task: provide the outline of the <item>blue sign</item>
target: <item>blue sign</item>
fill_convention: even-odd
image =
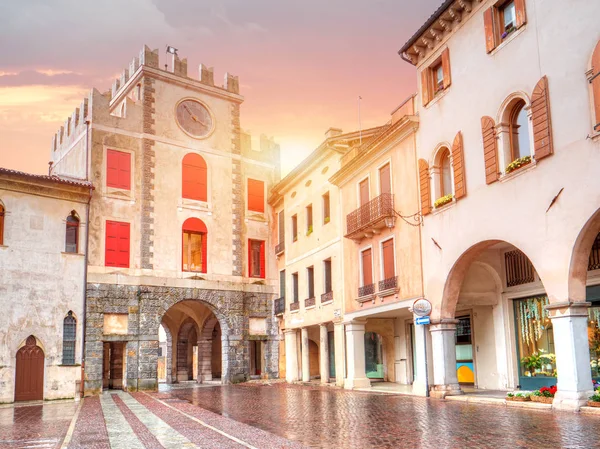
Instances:
[[[430,323],[430,317],[428,316],[424,316],[426,317],[419,317],[415,318],[415,324],[418,325],[429,325]]]

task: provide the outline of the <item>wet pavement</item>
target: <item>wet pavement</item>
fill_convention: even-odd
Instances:
[[[92,448],[96,449],[181,448],[255,448],[292,449],[304,447],[327,448],[538,448],[600,448],[600,417],[577,414],[435,400],[413,397],[341,390],[329,387],[314,387],[276,383],[271,385],[249,384],[187,388],[163,388],[157,393],[139,393],[107,392],[99,397],[87,398],[81,404],[72,402],[0,408],[0,448]]]

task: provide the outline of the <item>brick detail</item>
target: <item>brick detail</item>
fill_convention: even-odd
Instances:
[[[495,123],[493,119],[488,116],[484,116],[481,120],[483,144],[485,169],[486,183],[490,184],[497,181],[499,176],[498,157]]]
[[[454,179],[454,190],[455,198],[458,199],[466,195],[466,186],[464,164],[464,158],[462,134],[459,130],[454,140],[452,147],[452,164]]]
[[[245,211],[244,204],[244,192],[241,165],[241,160],[236,158],[232,158],[232,275],[242,276],[243,272],[243,242],[242,235]],[[235,155],[241,155],[240,122],[240,106],[234,103],[231,107],[231,115],[232,119],[231,128],[231,152]]]
[[[553,154],[552,126],[550,110],[548,86],[548,81],[545,75],[536,85],[532,94],[531,101],[531,105],[533,128],[534,152],[536,161]]]
[[[430,187],[429,166],[427,162],[423,159],[419,159],[418,166],[419,164],[419,185],[420,189],[421,211],[422,215],[428,215],[431,211],[431,200]]]
[[[142,177],[141,200],[142,211],[141,218],[140,261],[141,260],[141,269],[153,269],[153,258],[152,249],[154,242],[154,203],[155,159],[154,140],[142,138]],[[155,95],[154,80],[150,78],[146,77],[142,83],[143,115],[143,132],[147,134],[155,134]]]

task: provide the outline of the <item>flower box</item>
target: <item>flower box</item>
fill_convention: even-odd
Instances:
[[[588,406],[593,407],[600,407],[600,402],[596,401],[594,401],[588,400],[587,403]]]
[[[438,199],[434,202],[434,206],[436,209],[441,207],[449,203],[453,200],[453,196],[452,194],[448,194]]]
[[[505,170],[505,174],[508,174],[526,165],[530,164],[532,160],[531,156],[525,156],[520,158],[519,158],[512,162],[507,166]]]
[[[547,404],[552,404],[554,399],[554,397],[538,396],[532,395],[531,397],[531,401],[536,402]]]
[[[531,398],[528,396],[523,396],[521,397],[515,396],[510,400],[517,402],[524,402],[531,401]]]

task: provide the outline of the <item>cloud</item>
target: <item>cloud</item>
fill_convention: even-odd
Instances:
[[[7,74],[0,74],[0,87],[15,86],[40,85],[84,85],[87,83],[88,79],[82,76],[81,74],[70,71],[58,71],[48,70],[44,71],[38,70],[28,70],[17,73]]]

